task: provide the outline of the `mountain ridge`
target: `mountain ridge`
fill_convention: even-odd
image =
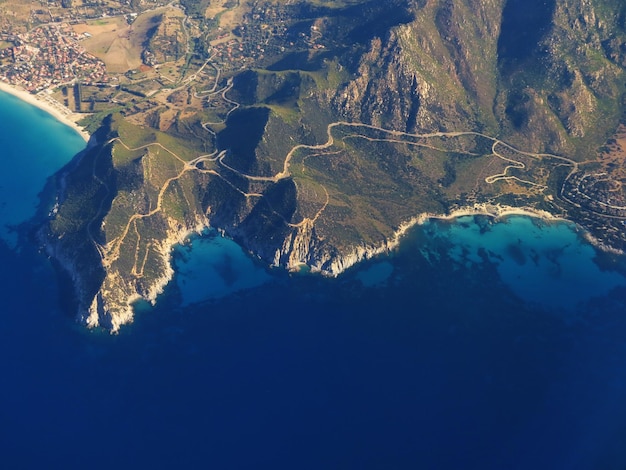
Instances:
[[[549,19],[532,37],[532,47],[513,52],[511,33],[524,36],[534,11],[511,27],[519,1],[407,1],[395,15],[383,15],[394,6],[370,1],[333,9],[310,9],[306,20],[294,18],[288,38],[310,33],[308,52],[271,56],[221,81],[219,89],[203,96],[189,87],[186,102],[198,101],[203,107],[185,109],[168,132],[162,132],[158,111],[151,128],[118,115],[109,116],[91,148],[61,173],[68,183],[57,213],[44,229],[51,254],[61,260],[79,287],[78,316],[89,326],[103,326],[114,331],[132,319],[132,303],[141,298],[153,302],[173,274],[169,259],[172,246],[209,225],[222,231],[269,264],[294,269],[302,265],[334,276],[358,261],[393,248],[402,232],[426,214],[448,214],[463,208],[492,204],[572,219],[601,241],[619,250],[626,245],[618,226],[623,221],[621,179],[611,180],[611,168],[600,158],[590,158],[613,134],[623,117],[626,79],[625,8],[612,0],[548,1]],[[605,169],[608,178],[596,177]]]

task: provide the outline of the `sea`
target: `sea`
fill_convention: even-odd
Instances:
[[[309,273],[292,274],[269,268],[212,229],[173,250],[176,274],[155,305],[137,304],[135,321],[115,335],[79,326],[64,306],[68,290],[32,235],[54,203],[53,175],[86,145],[76,133],[40,110],[3,93],[0,98],[0,467],[8,469],[54,468],[371,469],[626,469],[626,263],[623,258],[596,250],[574,224],[511,216],[497,222],[482,216],[430,221],[411,230],[393,253],[367,261],[332,279]]]

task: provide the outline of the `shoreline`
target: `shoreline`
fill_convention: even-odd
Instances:
[[[620,256],[626,255],[625,251],[613,247],[604,242],[593,235],[583,227],[574,221],[565,217],[556,216],[547,211],[530,208],[520,208],[495,204],[488,204],[484,203],[459,208],[446,215],[442,214],[424,213],[420,214],[417,218],[416,225],[422,225],[431,220],[453,221],[462,217],[480,215],[490,217],[497,223],[501,220],[511,216],[520,216],[538,219],[545,222],[556,222],[572,224],[577,232],[592,246],[604,252]]]
[[[472,206],[464,206],[456,209],[447,214],[425,212],[411,218],[399,226],[390,237],[375,245],[367,245],[363,244],[352,246],[346,253],[338,255],[334,260],[324,260],[317,265],[301,261],[296,263],[287,263],[283,266],[290,272],[296,272],[304,266],[308,266],[312,272],[331,277],[336,277],[362,262],[391,252],[397,248],[408,231],[416,226],[425,224],[431,220],[454,221],[462,217],[480,215],[492,218],[495,223],[512,216],[522,216],[549,222],[562,222],[572,224],[579,230],[580,226],[571,220],[563,217],[556,216],[546,211],[527,207],[523,208],[497,204],[480,203]],[[597,240],[586,237],[592,245],[607,251],[607,247]],[[322,264],[328,261],[330,262],[325,268]],[[583,237],[588,232],[583,231]],[[278,266],[274,262],[271,266]]]
[[[417,224],[422,225],[428,220],[432,219],[441,220],[453,220],[461,217],[468,216],[482,215],[491,217],[495,220],[501,219],[510,216],[522,216],[540,219],[546,221],[556,221],[574,223],[570,219],[553,215],[547,211],[529,208],[521,208],[510,206],[505,206],[498,204],[488,204],[478,204],[471,206],[462,207],[454,210],[447,214],[422,213],[417,218]]]
[[[0,92],[4,92],[13,96],[28,104],[36,107],[51,115],[55,119],[65,125],[75,130],[83,139],[86,143],[90,140],[90,136],[85,129],[77,124],[77,121],[84,116],[71,112],[68,108],[66,114],[59,109],[38,96],[31,93],[16,86],[0,81]]]

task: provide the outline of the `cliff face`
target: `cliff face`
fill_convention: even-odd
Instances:
[[[391,127],[409,132],[483,127],[496,125],[492,110],[496,92],[497,64],[497,48],[502,12],[502,0],[481,2],[474,1],[458,2],[447,1],[427,2],[422,6],[414,5],[413,21],[391,29],[385,37],[372,39],[369,49],[361,58],[355,78],[339,89],[332,99],[332,105],[338,113],[352,120]]]
[[[584,212],[575,199],[582,189],[564,181],[576,181],[598,149],[616,128],[623,113],[626,76],[626,7],[620,0],[423,0],[406,2],[365,2],[356,6],[305,10],[318,15],[305,26],[327,42],[297,57],[278,57],[224,80],[224,122],[210,122],[199,108],[190,120],[176,124],[169,133],[131,125],[119,116],[107,119],[98,134],[98,144],[62,172],[65,188],[56,217],[45,230],[50,252],[71,273],[77,287],[79,317],[90,326],[100,325],[113,330],[132,320],[132,303],[139,298],[154,301],[172,275],[169,256],[172,246],[208,226],[217,227],[270,264],[294,269],[304,265],[333,276],[364,259],[392,248],[403,231],[422,213],[442,213],[481,202],[536,208],[572,218],[600,237],[606,220],[600,210]],[[623,243],[615,236],[608,243]]]

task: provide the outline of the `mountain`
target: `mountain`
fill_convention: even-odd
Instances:
[[[496,213],[506,206],[572,219],[608,248],[622,250],[626,242],[620,226],[626,218],[626,196],[622,188],[620,132],[626,106],[626,5],[620,0],[504,0],[312,1],[252,3],[246,18],[261,19],[260,31],[273,30],[263,49],[245,68],[217,77],[214,89],[202,92],[191,86],[169,90],[168,105],[139,123],[118,112],[106,117],[86,150],[58,175],[63,189],[56,213],[41,231],[49,251],[76,285],[76,310],[84,323],[115,330],[132,319],[132,303],[142,298],[153,302],[171,277],[170,254],[172,246],[208,226],[216,227],[269,264],[294,269],[305,267],[335,276],[356,262],[392,248],[405,229],[427,214],[446,214],[466,208]],[[248,22],[234,27],[245,52],[258,37]],[[187,12],[208,8],[201,2],[186,1]],[[172,122],[167,110],[178,103],[183,107]]]

